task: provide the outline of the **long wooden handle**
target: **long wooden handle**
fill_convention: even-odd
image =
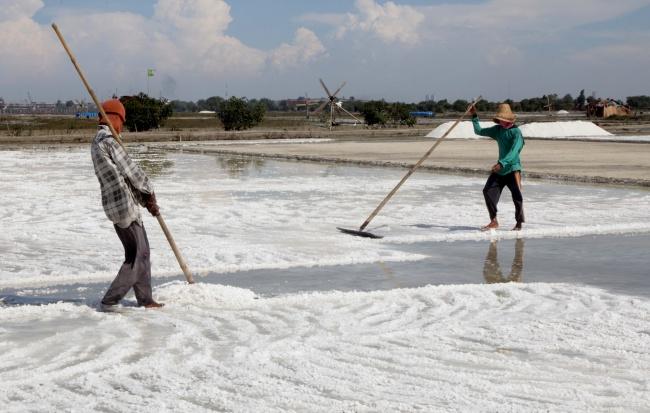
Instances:
[[[436,148],[463,119],[482,97],[479,96],[470,104],[466,110],[445,133],[444,135],[437,139],[435,143],[407,173],[382,201],[375,209],[361,226],[359,231],[363,231],[371,221],[381,210],[409,177],[414,173]]]
[[[192,274],[189,269],[174,240],[172,235],[162,217],[159,213],[156,217],[161,228],[167,239],[178,262],[180,267],[185,275],[186,279],[189,284],[193,284],[194,280]]]
[[[80,77],[83,83],[98,109],[102,115],[102,119],[106,121],[109,128],[113,136],[119,144],[123,146],[122,140],[109,119],[96,95],[86,79],[71,50],[70,50],[57,25],[53,22],[52,27]],[[165,222],[160,214],[156,216],[156,217],[169,243],[180,266],[189,284],[194,283],[193,277],[186,264]]]
[[[101,104],[94,91],[90,86],[85,77],[73,54],[55,23],[52,23],[52,27],[69,57],[78,74],[96,106],[101,113],[102,117],[106,122],[113,136],[119,144],[123,146],[123,143],[119,135],[114,128],[110,120],[106,114]]]

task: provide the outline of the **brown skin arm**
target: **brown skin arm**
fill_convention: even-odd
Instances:
[[[498,162],[491,167],[491,172],[496,173],[500,171],[502,169],[502,165]],[[471,105],[469,109],[469,113],[473,116],[477,114],[476,108],[475,105]]]
[[[502,169],[502,165],[498,162],[492,166],[491,171],[491,172],[496,173],[497,173]],[[477,114],[476,108],[475,105],[471,105],[469,109],[469,113],[473,116]]]

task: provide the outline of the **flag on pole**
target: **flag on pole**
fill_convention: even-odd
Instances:
[[[147,69],[147,77],[153,77],[155,73],[155,69]]]

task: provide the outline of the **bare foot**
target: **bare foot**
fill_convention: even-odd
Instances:
[[[481,231],[486,231],[494,229],[497,229],[499,226],[498,222],[496,219],[492,219],[490,223],[485,226],[481,228]]]
[[[151,303],[144,305],[143,307],[148,309],[153,308],[160,308],[164,306],[164,303],[151,302]]]
[[[516,223],[516,224],[512,229],[512,231],[520,231],[522,228],[522,223]]]

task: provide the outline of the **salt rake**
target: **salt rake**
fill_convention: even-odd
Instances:
[[[401,180],[382,201],[375,209],[360,227],[359,230],[349,229],[337,227],[338,230],[344,233],[356,236],[377,239],[383,238],[383,236],[377,235],[367,231],[364,231],[367,226],[388,202],[392,197],[405,182],[421,165],[430,155],[436,148],[450,133],[482,98],[482,96],[479,96],[468,106],[466,110],[435,143],[422,157],[406,174]]]
[[[119,144],[124,147],[123,143],[119,135],[114,128],[97,97],[87,81],[80,67],[55,23],[52,23],[52,27],[80,77],[83,83],[94,102],[100,112],[102,117],[107,123],[112,135]],[[173,238],[171,233],[161,215],[160,212],[156,217],[159,224],[185,276],[188,283],[193,284],[194,282],[193,277],[178,248]]]

